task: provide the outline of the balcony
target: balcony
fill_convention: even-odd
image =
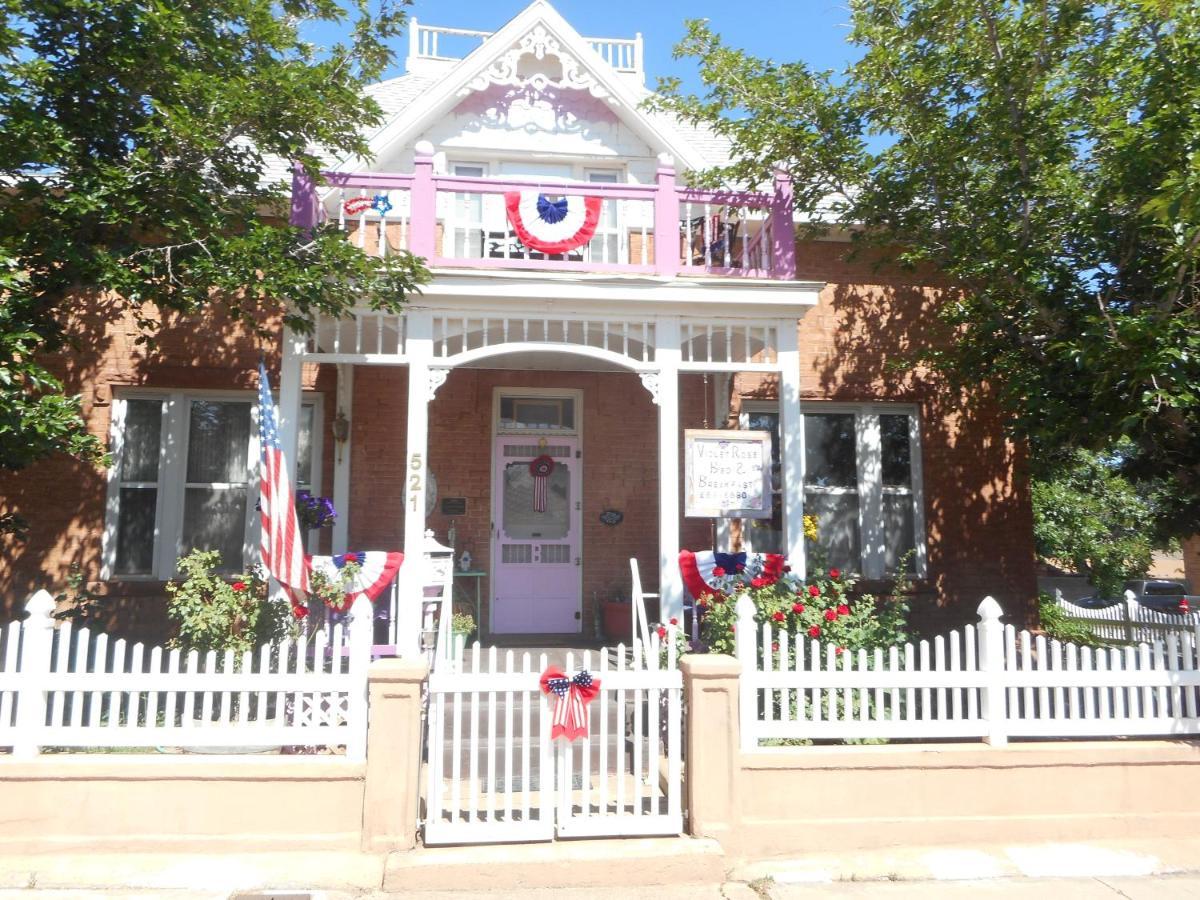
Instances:
[[[433,268],[512,269],[645,275],[790,280],[796,278],[790,183],[784,174],[777,174],[772,193],[699,190],[678,185],[673,167],[663,161],[653,185],[552,181],[523,178],[497,179],[434,175],[432,147],[418,147],[413,173],[323,173],[326,185],[318,188],[299,171],[293,181],[292,222],[303,227],[334,220],[365,253],[383,256],[402,250],[418,254]],[[591,195],[601,199],[600,224],[590,242],[566,254],[546,255],[523,246],[507,220],[504,198],[506,192],[535,190],[553,197]]]

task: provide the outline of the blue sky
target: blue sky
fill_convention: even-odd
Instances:
[[[556,8],[579,32],[590,37],[631,37],[640,30],[644,37],[649,87],[658,75],[678,75],[689,85],[695,85],[695,62],[671,60],[671,49],[682,36],[684,18],[707,18],[728,43],[776,60],[802,60],[815,67],[841,69],[854,54],[845,41],[849,12],[840,0],[722,0],[693,0],[687,3],[668,3],[638,0],[551,0]],[[493,31],[502,25],[528,4],[516,0],[456,0],[416,0],[409,10],[421,23]],[[407,46],[396,47],[398,60],[392,75],[401,74]],[[319,40],[326,35],[312,35]]]

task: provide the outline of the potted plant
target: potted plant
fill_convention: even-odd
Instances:
[[[630,599],[614,592],[612,597],[601,601],[601,621],[604,633],[609,642],[628,644],[632,639],[632,612]]]
[[[450,627],[451,637],[450,658],[457,658],[460,635],[464,646],[474,636],[477,627],[472,615],[464,613],[453,613]]]

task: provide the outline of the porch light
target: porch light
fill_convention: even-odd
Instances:
[[[337,445],[338,453],[337,459],[339,463],[342,461],[342,454],[344,446],[349,437],[350,429],[350,423],[345,414],[344,410],[339,409],[337,414],[331,425],[332,434]]]

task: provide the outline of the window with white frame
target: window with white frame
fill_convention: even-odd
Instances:
[[[223,571],[239,571],[255,560],[258,525],[257,509],[259,451],[255,395],[247,392],[188,393],[182,392],[131,392],[114,399],[111,442],[112,458],[105,536],[104,578],[163,579],[174,577],[176,558],[196,549],[220,551]],[[302,403],[297,450],[297,489],[318,490],[312,479],[319,470],[319,433],[316,429],[318,397]]]
[[[820,546],[830,566],[878,579],[895,573],[902,557],[911,552],[909,571],[924,574],[924,533],[920,470],[919,423],[913,408],[893,405],[837,406],[821,404],[819,408],[807,406],[803,413],[805,448],[804,481],[804,512],[817,517]],[[744,544],[754,552],[782,552],[781,520],[777,493],[775,517],[767,520],[744,522]],[[779,420],[777,405],[746,403],[740,421],[742,429],[771,431],[773,438],[773,458],[778,466]]]

